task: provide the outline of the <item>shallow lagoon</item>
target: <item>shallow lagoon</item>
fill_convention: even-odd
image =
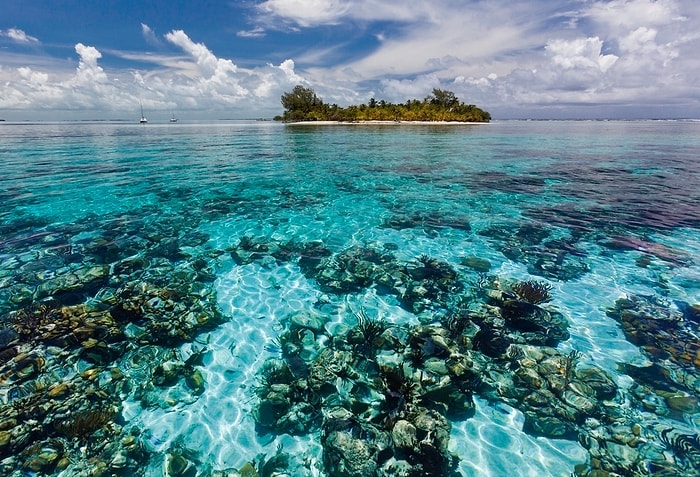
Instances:
[[[430,443],[440,451],[438,475],[447,475],[447,454],[457,455],[451,470],[466,475],[567,475],[596,468],[642,475],[659,469],[692,474],[698,458],[698,345],[700,178],[696,165],[700,142],[699,122],[496,122],[484,125],[347,125],[294,127],[262,122],[221,122],[213,124],[3,124],[0,130],[0,195],[3,200],[0,294],[3,320],[2,454],[8,475],[22,468],[73,476],[99,465],[113,472],[185,475],[263,468],[260,458],[289,453],[290,475],[321,475],[334,465],[350,467],[327,444],[333,436],[353,435],[352,445],[385,439],[397,420],[410,422],[417,415],[449,415],[449,437]],[[359,361],[384,364],[360,369],[366,376],[337,381],[314,404],[319,416],[292,432],[260,418],[261,370],[269,359],[290,363],[300,356],[311,370],[323,349],[361,353]],[[576,410],[561,435],[547,418],[560,415],[531,406],[535,388],[505,382],[526,368],[523,346],[550,346],[561,356],[576,356],[576,369],[602,369],[616,384],[615,396],[596,397],[594,409]],[[530,282],[551,286],[548,299],[535,307],[566,319],[568,337],[556,340],[557,326],[509,315],[514,286]],[[449,356],[468,356],[479,379],[460,382],[461,399],[434,393],[444,367]],[[388,409],[380,381],[397,370],[422,376],[400,407]],[[369,351],[351,340],[362,318],[407,335],[391,348],[384,337]],[[394,444],[374,445],[380,468],[429,457],[424,451],[396,448]],[[434,346],[456,312],[476,324],[442,351]],[[335,414],[343,402],[361,402],[353,427]],[[543,379],[539,389],[557,391],[539,359],[532,380]],[[87,436],[102,443],[88,448],[91,464],[76,457]],[[320,320],[322,327],[299,327],[300,315]],[[296,386],[310,376],[303,372],[283,384]],[[422,353],[421,361],[407,368],[402,362]],[[455,402],[470,409],[454,418]],[[432,359],[434,382],[424,366]],[[425,278],[430,267],[443,274]]]

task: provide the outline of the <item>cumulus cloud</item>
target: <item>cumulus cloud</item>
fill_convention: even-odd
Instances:
[[[656,40],[658,32],[654,28],[639,27],[620,39],[619,42],[620,51],[634,57],[636,60],[644,64],[639,66],[648,66],[654,63],[659,63],[663,66],[667,66],[669,62],[678,57],[678,51],[670,44],[659,44]]]
[[[76,78],[82,83],[101,82],[105,81],[107,78],[102,68],[96,62],[103,56],[96,48],[78,43],[75,47],[76,52],[80,58],[77,70]]]
[[[598,70],[604,73],[618,60],[618,56],[610,54],[606,55],[601,53],[603,42],[597,37],[592,38],[581,38],[570,41],[564,40],[554,40],[547,44],[545,48],[551,55],[552,61],[554,64],[566,70],[577,69],[591,69]]]
[[[243,98],[250,93],[241,83],[242,74],[238,74],[238,67],[231,60],[218,58],[202,43],[197,43],[191,40],[183,30],[173,30],[164,36],[167,40],[180,48],[192,58],[192,65],[196,71],[195,75],[190,74],[187,82],[180,82],[179,89],[181,93],[188,88],[194,91],[201,91],[214,98],[227,102],[235,102],[236,98]]]
[[[22,78],[26,80],[30,83],[34,85],[42,85],[48,83],[48,74],[41,72],[37,72],[28,67],[21,67],[17,69],[19,74]]]
[[[8,38],[18,43],[25,44],[33,44],[40,43],[38,39],[32,36],[28,35],[22,30],[14,28],[11,28],[6,30],[0,30],[0,35]]]
[[[216,76],[225,76],[230,73],[235,73],[237,69],[236,65],[230,60],[217,58],[203,43],[197,43],[191,40],[183,30],[173,30],[165,35],[165,39],[178,46],[193,58],[200,73],[205,77],[210,78]]]
[[[381,98],[394,102],[402,102],[409,98],[422,99],[433,89],[441,86],[440,79],[434,75],[421,75],[416,78],[411,80],[387,79],[381,81],[380,86]]]
[[[252,114],[270,116],[281,112],[280,95],[299,83],[309,84],[295,69],[295,61],[288,59],[276,65],[270,63],[250,69],[238,67],[232,60],[218,57],[204,44],[193,41],[184,31],[174,29],[163,37],[184,52],[179,56],[148,56],[128,55],[134,60],[147,60],[149,67],[142,70],[107,70],[100,63],[104,54],[93,46],[77,43],[74,48],[78,63],[72,72],[63,70],[44,71],[26,66],[0,68],[0,110],[40,109],[59,109],[93,117],[97,114],[127,114],[137,110],[140,101],[152,121],[157,110],[168,116],[173,109],[179,110],[184,117],[212,117],[212,114],[228,117],[248,117]],[[158,68],[152,69],[152,63],[160,64]]]

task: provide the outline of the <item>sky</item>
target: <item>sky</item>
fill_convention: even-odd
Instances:
[[[279,97],[298,84],[311,88],[327,103],[345,106],[370,102],[370,98],[398,103],[427,97],[435,87],[452,92],[463,102],[489,111],[494,119],[700,118],[700,2],[696,0],[255,0],[226,1],[146,0],[0,0],[0,118],[8,120],[139,119],[141,104],[149,121],[167,121],[173,113],[182,119],[241,119],[270,118],[283,112]]]

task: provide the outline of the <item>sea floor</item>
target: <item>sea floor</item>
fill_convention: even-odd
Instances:
[[[499,122],[487,125],[387,125],[294,127],[253,123],[148,127],[86,123],[79,134],[69,125],[2,125],[0,197],[7,206],[0,222],[0,467],[2,475],[332,476],[499,476],[700,475],[700,238],[700,177],[694,165],[700,145],[696,123]]]

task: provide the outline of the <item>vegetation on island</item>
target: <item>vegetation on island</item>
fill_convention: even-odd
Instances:
[[[337,105],[324,103],[311,88],[298,85],[290,92],[285,92],[281,97],[281,102],[285,110],[282,116],[275,116],[275,120],[290,122],[309,121],[342,121],[346,122],[365,121],[439,121],[462,122],[489,122],[491,118],[490,114],[474,105],[460,102],[453,92],[439,89],[433,89],[432,94],[421,100],[412,99],[400,104],[396,104],[381,100],[370,99],[368,104],[352,105],[344,108]]]

